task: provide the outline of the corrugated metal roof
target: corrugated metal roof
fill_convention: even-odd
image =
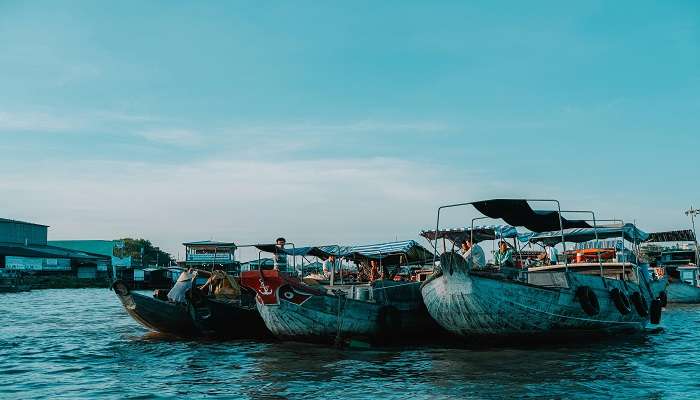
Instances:
[[[110,257],[53,246],[39,245],[31,245],[25,246],[14,243],[0,243],[0,255],[26,257],[49,258],[68,258],[73,259],[93,261],[110,259]]]
[[[16,223],[21,224],[39,226],[44,227],[48,227],[50,226],[36,223],[10,219],[4,218],[0,218],[0,223]]]

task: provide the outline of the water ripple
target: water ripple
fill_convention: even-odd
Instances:
[[[693,379],[700,371],[699,337],[700,307],[685,306],[668,308],[661,327],[640,335],[578,343],[529,346],[459,348],[455,346],[349,351],[298,343],[260,343],[248,341],[221,342],[181,340],[148,332],[127,316],[113,293],[106,290],[82,289],[78,290],[52,290],[0,295],[0,398],[65,398],[164,399],[176,397],[195,398],[251,398],[260,399],[305,398],[417,398],[583,398],[636,397],[656,399],[700,397],[700,384]]]

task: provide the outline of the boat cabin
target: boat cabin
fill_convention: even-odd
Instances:
[[[240,264],[236,259],[236,254],[237,247],[235,243],[229,242],[207,241],[197,241],[182,243],[185,247],[185,258],[184,263],[180,263],[182,267],[206,270],[220,269],[232,274],[236,274],[240,273]]]

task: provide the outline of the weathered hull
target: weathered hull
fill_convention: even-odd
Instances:
[[[430,317],[422,302],[419,290],[419,284],[377,288],[371,290],[382,291],[382,295],[375,293],[375,301],[356,300],[338,292],[330,294],[323,289],[304,285],[297,280],[282,276],[273,271],[264,271],[265,276],[261,276],[263,284],[261,289],[259,277],[254,273],[242,278],[242,284],[258,292],[257,301],[258,310],[268,329],[277,337],[288,340],[328,343],[339,343],[352,339],[358,339],[376,343],[390,343],[414,339],[422,335],[429,336],[440,329]]]
[[[201,304],[196,305],[190,304],[189,309],[190,315],[195,326],[202,335],[211,337],[231,339],[268,339],[272,338],[271,332],[266,328],[265,324],[256,308],[255,303],[245,306],[237,303],[205,298]]]
[[[113,287],[115,292],[129,315],[134,319],[150,330],[179,337],[188,337],[197,336],[199,332],[191,318],[186,305],[164,301],[148,296],[136,293],[132,293],[124,284],[116,283]]]
[[[694,304],[700,303],[700,288],[686,283],[677,282],[669,283],[667,290],[668,302],[671,303]]]
[[[545,335],[556,335],[566,333],[608,333],[642,330],[647,324],[647,318],[640,316],[634,309],[625,316],[616,308],[608,292],[615,287],[626,292],[633,290],[644,294],[644,289],[627,282],[627,289],[621,281],[608,280],[595,276],[572,274],[564,275],[568,281],[567,287],[543,287],[509,280],[477,275],[455,270],[452,275],[446,273],[424,284],[422,292],[428,311],[439,324],[452,333],[464,336],[504,336],[530,334]],[[587,286],[593,289],[599,302],[600,312],[592,317],[584,312],[576,296],[576,287]],[[645,296],[648,302],[650,296],[647,289]]]

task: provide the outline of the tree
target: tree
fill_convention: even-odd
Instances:
[[[140,264],[144,266],[153,265],[157,265],[161,267],[166,267],[170,266],[171,262],[175,261],[170,254],[154,247],[150,241],[142,238],[137,239],[131,238],[123,238],[119,240],[124,241],[124,247],[121,251],[121,257],[126,257],[131,256],[134,264]],[[142,256],[142,248],[143,250],[143,259]]]

